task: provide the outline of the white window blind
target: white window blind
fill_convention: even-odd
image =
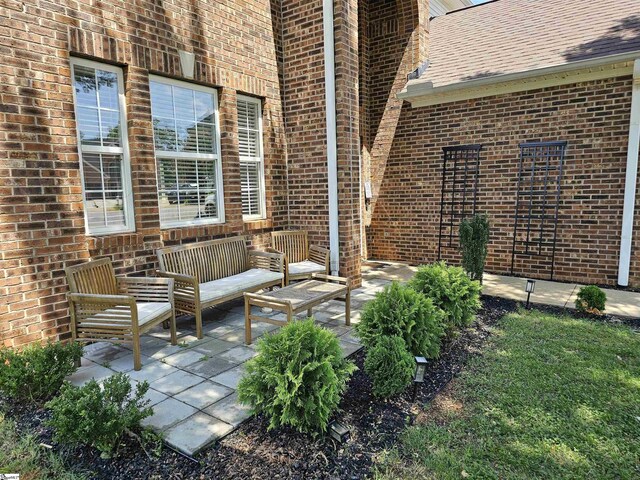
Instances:
[[[170,227],[209,223],[218,223],[224,221],[217,110],[217,96],[215,90],[183,82],[157,77],[152,77],[150,84],[154,140],[157,169],[160,219],[162,227]]]
[[[81,166],[86,230],[88,234],[107,234],[134,230],[133,205],[126,128],[123,77],[121,68],[80,59],[71,59],[76,119]]]
[[[239,152],[240,156],[241,188],[243,216],[245,220],[265,218],[264,164],[262,142],[262,132],[261,103],[259,99],[248,97],[239,96],[237,101],[238,121]]]

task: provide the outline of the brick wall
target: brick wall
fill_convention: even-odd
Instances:
[[[237,234],[248,234],[253,245],[266,246],[271,228],[283,228],[287,223],[286,162],[277,38],[274,34],[274,7],[269,0],[252,0],[218,2],[177,0],[132,3],[118,0],[96,4],[74,1],[6,0],[0,8],[0,240],[2,244],[0,261],[1,333],[4,344],[17,346],[23,343],[66,334],[68,330],[65,266],[100,256],[110,256],[116,263],[118,273],[149,275],[156,266],[154,250],[163,245]],[[196,82],[218,88],[226,224],[160,230],[151,124],[148,73],[182,78],[177,49],[196,53]],[[135,209],[135,233],[94,237],[85,236],[69,59],[71,54],[122,66],[124,71],[129,141]],[[267,220],[250,223],[242,223],[235,105],[237,92],[264,98],[263,114],[267,202]]]
[[[616,285],[631,95],[631,78],[623,77],[419,108],[403,107],[387,162],[378,166],[374,179],[376,196],[373,203],[373,218],[368,232],[370,257],[418,264],[436,260],[438,248],[438,233],[442,169],[442,147],[449,145],[480,143],[484,145],[481,156],[478,201],[478,212],[487,212],[492,223],[487,269],[492,272],[506,273],[510,272],[519,148],[520,141],[568,140],[559,212],[555,274],[555,279]],[[632,253],[631,284],[640,286],[640,196],[638,196]],[[523,258],[516,265],[515,274],[548,279],[548,267],[532,258]],[[456,263],[457,252],[444,249],[444,258]]]
[[[0,306],[2,343],[15,346],[46,338],[65,337],[69,331],[64,267],[93,258],[107,256],[114,260],[118,274],[149,275],[156,269],[155,250],[161,246],[244,233],[253,246],[266,247],[271,229],[308,228],[312,242],[328,246],[328,219],[322,1],[240,0],[178,0],[130,2],[119,0],[96,5],[88,1],[6,0],[0,8],[0,242],[0,294],[5,300]],[[225,213],[224,225],[160,229],[149,89],[149,73],[185,80],[180,67],[178,49],[196,54],[195,82],[218,89]],[[83,207],[69,61],[72,55],[119,66],[123,68],[135,219],[135,233],[99,236],[85,236]],[[359,282],[360,255],[358,121],[357,1],[335,0],[339,191],[341,204],[339,224],[341,273]],[[238,93],[263,98],[263,118],[267,216],[264,221],[242,222],[236,101]]]

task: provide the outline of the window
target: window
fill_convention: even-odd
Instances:
[[[130,231],[134,231],[133,204],[127,138],[122,69],[81,59],[72,59],[71,62],[82,181],[86,230],[88,234],[105,234]]]
[[[159,77],[152,77],[150,83],[153,129],[158,182],[160,221],[162,227],[170,227],[224,222],[221,163],[220,165],[217,95],[214,89]]]
[[[262,117],[260,100],[255,98],[239,96],[237,101],[238,119],[238,128],[240,163],[241,179],[242,211],[244,220],[265,218],[264,166],[262,143]]]

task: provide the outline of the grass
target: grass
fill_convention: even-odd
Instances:
[[[434,401],[413,427],[404,432],[398,447],[380,462],[377,473],[378,478],[491,479],[561,479],[608,478],[623,479],[640,478],[640,334],[627,327],[549,315],[534,311],[508,315],[503,319],[484,354],[473,361],[469,368]]]
[[[7,473],[20,473],[20,480],[81,480],[86,477],[70,471],[58,456],[44,447],[40,446],[36,439],[31,435],[19,435],[13,422],[0,413],[0,474]]]

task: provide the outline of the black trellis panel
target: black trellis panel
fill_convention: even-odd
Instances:
[[[475,144],[443,147],[443,165],[438,248],[438,258],[441,259],[441,251],[443,247],[457,247],[458,241],[458,234],[457,229],[461,220],[476,213],[480,153],[482,145]]]
[[[544,261],[546,256],[550,269],[550,279],[553,279],[557,235],[558,211],[565,153],[567,142],[563,141],[545,142],[524,143],[520,144],[520,159],[517,190],[512,252],[511,273],[514,274],[516,257],[522,255],[538,257]]]

